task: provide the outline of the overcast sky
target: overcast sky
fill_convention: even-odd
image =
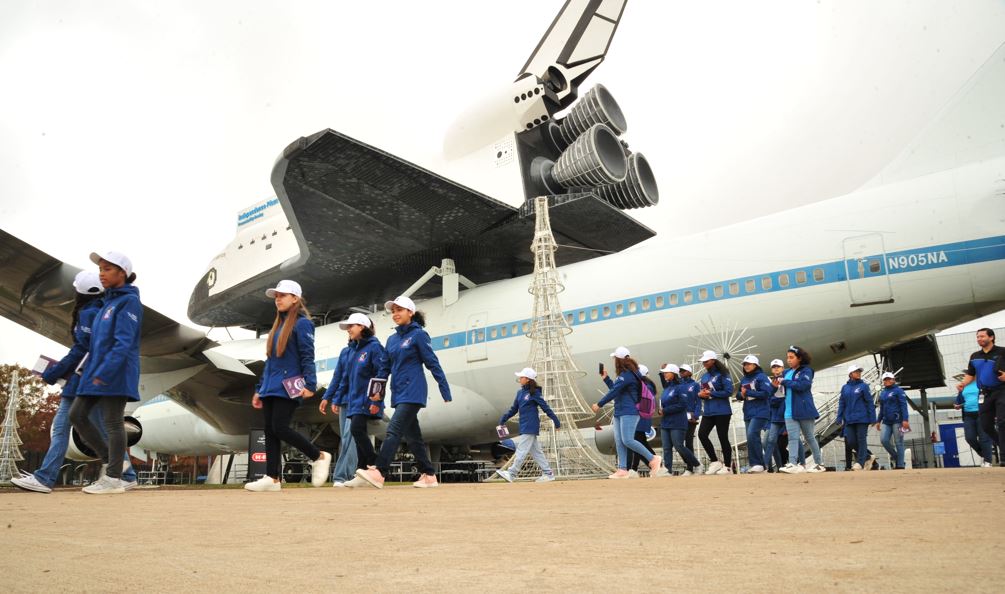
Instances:
[[[209,262],[232,238],[238,209],[274,195],[268,179],[275,159],[293,139],[330,127],[436,170],[443,136],[454,117],[487,92],[511,82],[562,4],[562,0],[309,2],[34,2],[6,0],[0,12],[0,227],[58,258],[85,267],[89,251],[122,250],[133,258],[145,304],[184,322],[189,293]],[[626,139],[652,162],[661,190],[660,206],[632,213],[659,232],[674,214],[724,221],[844,194],[864,184],[903,149],[1005,38],[1005,3],[989,0],[792,2],[630,2],[606,61],[585,85],[603,82],[619,101],[630,123]],[[31,363],[41,351],[58,356],[62,350],[1,319],[0,361]]]

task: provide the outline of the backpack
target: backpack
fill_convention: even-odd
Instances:
[[[636,373],[635,375],[639,382],[640,386],[640,397],[636,405],[638,411],[641,418],[646,419],[652,419],[655,409],[655,397],[647,382],[644,381],[640,375]]]

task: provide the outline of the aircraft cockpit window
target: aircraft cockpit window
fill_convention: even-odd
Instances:
[[[819,282],[824,280],[824,272],[822,268],[814,268],[813,271],[813,280]]]

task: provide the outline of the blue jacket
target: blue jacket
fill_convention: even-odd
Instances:
[[[635,433],[648,433],[653,426],[653,422],[652,417],[648,419],[641,417],[641,414],[635,429]],[[658,398],[658,392],[654,382],[647,377],[639,375],[645,384],[646,382],[655,399]],[[614,383],[608,376],[603,378],[604,383],[610,389],[614,387]],[[641,398],[641,390],[638,397]],[[639,414],[636,406],[636,414]]]
[[[517,392],[513,404],[509,410],[500,417],[499,425],[505,424],[507,420],[519,413],[519,434],[524,435],[538,435],[540,431],[539,409],[545,413],[553,422],[556,429],[562,425],[559,420],[542,396],[540,388],[532,392],[525,387],[521,387]]]
[[[682,393],[687,405],[687,411],[691,415],[689,421],[696,424],[701,415],[701,400],[698,395],[700,388],[697,382],[691,378],[685,379],[681,378],[679,390]]]
[[[786,396],[787,390],[781,386],[775,389],[768,403],[770,411],[770,419],[772,423],[785,423],[785,412]]]
[[[139,386],[140,364],[140,340],[143,312],[138,289],[128,282],[122,287],[106,290],[101,309],[93,319],[89,354],[76,393],[81,396],[124,396],[133,401],[140,401]],[[96,377],[105,383],[99,385],[93,384]]]
[[[660,406],[662,410],[662,418],[660,426],[662,429],[681,430],[687,429],[688,423],[687,415],[689,408],[686,395],[689,386],[679,381],[675,381],[667,385],[660,397]],[[693,386],[695,382],[688,382]]]
[[[855,380],[849,379],[846,384],[842,387],[840,395],[836,421],[839,424],[872,424],[876,422],[875,407],[868,384],[861,379]]]
[[[262,397],[271,397],[290,398],[282,382],[287,378],[303,376],[306,388],[311,391],[316,391],[317,387],[314,341],[314,326],[310,319],[301,315],[297,320],[287,342],[286,349],[282,356],[278,356],[278,343],[282,327],[282,323],[273,336],[272,354],[267,357],[261,380],[254,390]],[[285,314],[283,318],[285,324]]]
[[[351,354],[351,347],[355,341],[350,340],[347,346],[342,349],[338,357],[332,378],[323,396],[323,399],[339,406],[344,406],[346,402],[346,396],[345,392],[340,390],[340,383],[348,364],[348,358]]]
[[[882,390],[879,397],[879,407],[878,420],[885,424],[889,425],[898,424],[908,420],[908,409],[906,393],[899,385],[895,384],[890,387]]]
[[[73,373],[89,350],[90,346],[93,320],[102,306],[102,299],[95,299],[83,306],[78,313],[78,321],[73,330],[74,343],[68,353],[55,365],[43,374],[42,379],[50,385],[70,374],[61,392],[61,397],[70,398],[75,397],[80,378],[79,374]]]
[[[638,415],[637,404],[640,398],[640,391],[638,379],[633,371],[625,370],[610,385],[610,389],[597,403],[601,408],[614,399],[614,417]],[[610,381],[609,377],[604,379]]]
[[[768,401],[776,390],[764,372],[755,370],[752,374],[745,374],[740,383],[741,391],[737,391],[742,399],[742,387],[747,386],[746,396],[743,400],[743,406],[744,420],[759,419],[770,420],[771,415]]]
[[[386,352],[391,364],[390,371],[391,375],[390,386],[392,407],[408,403],[426,406],[428,395],[427,383],[423,369],[423,365],[428,368],[437,383],[441,396],[446,403],[452,400],[449,384],[431,345],[431,338],[416,321],[404,326],[397,326],[386,342]]]
[[[729,376],[721,373],[713,368],[700,378],[700,390],[710,386],[710,398],[702,399],[703,405],[703,417],[732,415],[729,399],[733,391],[733,383]]]
[[[345,370],[342,375],[338,392],[345,395],[346,416],[352,417],[356,415],[381,416],[385,405],[383,401],[375,402],[370,400],[367,390],[371,378],[387,379],[389,370],[389,365],[386,352],[377,338],[372,336],[358,341],[354,341],[346,348],[350,350]],[[380,409],[376,415],[370,415],[369,408],[371,404],[376,404]]]
[[[1005,370],[1005,347],[995,346],[987,354],[981,350],[972,354],[968,364],[967,374],[975,377],[976,382],[981,389],[992,391],[1002,387],[1005,383],[998,379],[998,373]]]
[[[780,384],[786,388],[785,406],[786,410],[786,417],[798,420],[819,418],[819,414],[814,404],[811,390],[814,372],[809,366],[801,366],[793,371],[791,379],[782,379]]]
[[[962,405],[964,412],[979,412],[979,388],[975,382],[972,382],[963,388],[965,389],[957,395],[955,403],[958,405]]]

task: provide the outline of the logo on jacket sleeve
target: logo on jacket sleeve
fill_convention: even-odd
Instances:
[[[131,312],[127,312],[128,317],[134,322],[138,322],[138,318],[135,314]]]

